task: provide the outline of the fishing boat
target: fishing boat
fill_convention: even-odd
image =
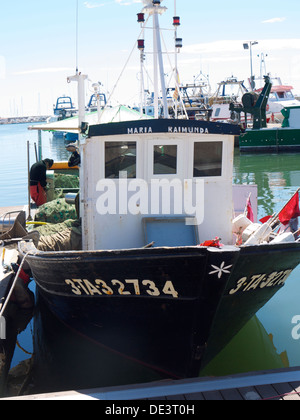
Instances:
[[[298,152],[300,149],[300,106],[288,106],[282,109],[282,116],[283,120],[282,124],[278,126],[274,125],[269,125],[268,127],[259,129],[249,129],[240,135],[239,143],[241,152]]]
[[[200,74],[194,78],[194,82],[185,85],[181,85],[179,92],[174,88],[168,90],[172,93],[173,105],[174,108],[174,98],[176,98],[176,95],[180,94],[181,98],[181,112],[177,115],[182,115],[186,114],[190,120],[198,119],[209,120],[211,114],[211,110],[209,106],[209,100],[211,96],[211,88],[208,76],[205,76],[201,71]]]
[[[267,117],[269,123],[283,123],[284,117],[281,111],[285,108],[295,107],[300,106],[300,100],[296,99],[293,93],[293,86],[283,84],[280,77],[272,77],[269,73],[268,76],[272,84],[272,86],[268,101],[267,108]],[[262,92],[264,85],[264,77],[263,76],[255,79],[256,87],[255,92],[259,94]],[[259,86],[260,82],[263,85]]]
[[[72,117],[77,114],[76,113],[77,111],[74,106],[71,97],[67,96],[57,97],[56,105],[54,107],[53,111],[54,115],[54,119],[61,120]]]
[[[240,214],[234,214],[234,202],[245,203],[249,194],[248,187],[234,188],[232,184],[233,172],[234,137],[240,131],[237,125],[169,118],[166,114],[163,118],[138,119],[108,123],[87,124],[79,120],[81,165],[80,170],[80,215],[82,226],[82,250],[41,251],[31,242],[20,241],[19,250],[29,265],[37,286],[37,292],[55,316],[66,325],[100,346],[106,353],[104,363],[113,369],[115,360],[131,362],[127,380],[134,370],[152,372],[161,377],[175,378],[196,377],[201,370],[284,284],[299,261],[300,243],[293,238],[274,234],[272,225],[276,220],[275,216],[263,225],[255,224],[245,216],[243,206]],[[160,35],[159,16],[165,9],[158,0],[146,1],[143,12],[152,17],[156,43],[154,50],[160,52]],[[164,78],[163,60],[154,61],[156,68],[155,75]],[[77,74],[79,95],[84,84],[85,75]],[[155,93],[156,116],[158,114],[159,96],[157,87]]]
[[[248,128],[239,136],[239,146],[241,152],[294,152],[300,150],[300,105],[287,105],[281,109],[282,123],[281,125],[267,124],[267,100],[272,90],[272,83],[270,78],[266,75],[265,80],[265,86],[262,91],[260,96],[251,109],[249,103],[247,108],[243,108],[243,112],[253,112],[255,116],[254,119],[254,124],[252,128]],[[263,102],[263,98],[265,98],[265,107],[262,113],[260,106]]]
[[[90,98],[87,106],[86,109],[87,112],[95,112],[105,107],[107,103],[106,95],[100,91],[100,86],[102,86],[98,83],[94,83],[92,87],[93,87],[94,91]]]
[[[229,108],[230,104],[236,105],[241,104],[242,98],[244,94],[248,91],[244,84],[244,80],[238,80],[237,77],[232,76],[218,83],[218,87],[216,92],[211,97],[209,100],[209,104],[211,108],[211,115],[210,120],[216,122],[230,122],[240,124],[239,114],[237,114]]]
[[[59,121],[63,121],[67,119],[71,118],[77,115],[78,111],[74,106],[71,96],[64,96],[57,97],[56,103],[53,107],[53,115],[47,119],[47,123],[51,124],[51,123]],[[57,130],[53,132],[53,137],[59,139],[61,138],[64,139],[67,133],[64,131],[59,131]],[[74,141],[78,140],[78,135],[74,140],[73,137],[74,136],[72,133],[68,133],[69,138],[68,141]]]

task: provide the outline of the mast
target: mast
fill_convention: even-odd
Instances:
[[[144,6],[143,12],[153,16],[153,46],[154,50],[153,52],[154,62],[153,60],[154,68],[154,98],[155,118],[159,118],[159,75],[161,86],[163,107],[164,113],[164,118],[169,118],[166,91],[166,87],[164,73],[164,69],[162,52],[160,30],[159,19],[158,15],[162,14],[168,9],[161,6],[161,0],[144,0],[145,8]]]
[[[85,82],[88,78],[88,76],[82,74],[79,70],[79,48],[78,50],[79,42],[79,1],[77,0],[76,3],[76,66],[75,75],[67,78],[67,82],[70,83],[73,81],[77,82],[78,86],[78,120],[79,140],[81,137],[81,126],[85,119]]]
[[[177,120],[178,116],[178,99],[177,94],[179,94],[179,88],[178,84],[179,80],[178,73],[178,55],[177,57],[178,50],[176,47],[177,32],[177,28],[180,24],[180,22],[178,18],[177,17],[177,13],[176,0],[174,0],[174,16],[173,23],[175,35],[175,92],[174,96],[175,106],[175,117]]]
[[[139,13],[138,16],[138,23],[140,23],[142,28],[142,36],[143,37],[138,40],[138,48],[140,51],[140,112],[141,118],[143,117],[143,113],[145,102],[145,91],[144,76],[144,72],[145,50],[144,29],[143,25],[145,22],[145,17],[144,13]]]
[[[186,113],[185,107],[181,97],[180,94],[180,86],[178,67],[178,52],[179,54],[181,47],[182,49],[182,38],[178,38],[177,30],[181,23],[180,22],[180,18],[177,14],[176,0],[174,0],[174,16],[173,20],[175,43],[175,91],[173,97],[173,98],[175,105],[175,118],[179,117],[178,116],[178,98],[180,95],[182,105],[185,112]]]
[[[76,74],[76,75],[68,77],[67,81],[70,83],[74,81],[78,83],[78,124],[79,134],[81,130],[81,126],[85,119],[85,82],[88,78],[88,76],[83,74],[80,72]]]

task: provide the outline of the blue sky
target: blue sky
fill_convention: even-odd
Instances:
[[[274,0],[270,3],[256,0],[235,3],[218,0],[207,2],[199,0],[177,0],[177,11],[182,23],[177,34],[183,38],[184,47],[179,57],[180,80],[188,84],[201,71],[209,76],[213,91],[218,82],[232,75],[242,79],[249,77],[250,71],[249,51],[245,51],[242,44],[247,41],[259,41],[253,49],[253,68],[256,75],[260,73],[260,59],[256,56],[262,53],[267,54],[266,61],[267,71],[282,78],[283,83],[294,85],[294,92],[300,94],[300,33],[299,20],[300,0]],[[76,86],[67,84],[66,79],[75,72],[76,55],[75,50],[76,6],[77,0],[26,1],[12,0],[8,2],[2,2],[0,20],[0,117],[17,113],[22,114],[50,113],[58,95],[69,94],[76,100]],[[143,7],[142,0],[79,0],[79,70],[89,75],[91,82],[101,81],[106,91],[111,91],[116,82],[140,32],[136,17]],[[116,102],[135,104],[139,99],[138,91],[139,53],[136,49],[114,96]],[[174,0],[163,0],[161,4],[169,9],[162,17],[160,25],[170,29],[174,12]],[[172,32],[163,32],[166,45],[173,45]],[[146,33],[146,47],[152,45],[147,37],[152,35]],[[151,55],[146,59],[151,72]],[[89,82],[86,95],[91,94]],[[170,71],[166,59],[166,72]]]

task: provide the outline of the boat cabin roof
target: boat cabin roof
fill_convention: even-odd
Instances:
[[[71,97],[67,96],[62,96],[64,97],[58,97],[55,108],[58,109],[72,109],[74,108],[73,103]]]

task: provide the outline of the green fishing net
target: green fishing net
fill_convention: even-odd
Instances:
[[[35,216],[35,221],[38,222],[54,223],[55,224],[63,222],[69,219],[77,219],[77,215],[75,205],[69,204],[66,202],[65,198],[59,198],[40,206]]]
[[[55,174],[54,179],[54,199],[39,207],[35,215],[34,220],[37,224],[33,224],[29,228],[39,232],[40,236],[38,245],[38,249],[42,251],[55,251],[80,250],[82,241],[81,228],[81,221],[79,220],[75,205],[67,203],[65,199],[65,190],[70,189],[79,189],[79,178],[75,175]]]

